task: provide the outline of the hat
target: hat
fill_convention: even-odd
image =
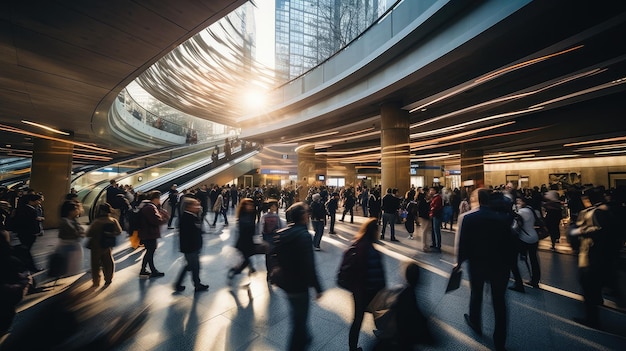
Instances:
[[[317,193],[312,195],[312,199],[315,201],[320,200],[321,197],[320,194]]]

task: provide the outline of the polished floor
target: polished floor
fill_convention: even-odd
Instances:
[[[47,313],[60,295],[74,292],[78,324],[66,345],[87,344],[113,329],[138,330],[116,339],[121,341],[103,349],[136,351],[163,350],[286,350],[290,326],[286,298],[280,289],[267,285],[264,257],[258,255],[253,258],[257,272],[251,275],[241,274],[230,287],[226,278],[227,269],[236,261],[230,231],[235,220],[232,211],[229,215],[230,228],[219,221],[215,229],[205,224],[204,247],[201,258],[201,280],[211,288],[206,292],[194,293],[190,277],[185,279],[186,291],[174,293],[173,284],[184,261],[177,248],[177,231],[165,228],[155,258],[157,268],[166,273],[163,278],[139,279],[138,275],[143,249],[132,249],[123,233],[114,252],[116,270],[112,285],[105,288],[90,289],[89,250],[84,251],[84,273],[54,281],[47,277],[45,271],[35,275],[40,290],[27,296],[21,304],[11,332],[0,345],[1,350],[27,349],[35,341],[26,339],[23,335],[43,335],[37,332],[28,332],[34,325],[59,322]],[[507,350],[626,350],[626,311],[620,309],[608,298],[601,310],[602,330],[596,330],[575,323],[572,318],[583,314],[582,298],[576,276],[576,257],[570,254],[567,244],[560,244],[556,253],[541,249],[542,282],[539,290],[527,286],[524,294],[507,290],[508,326]],[[465,273],[460,289],[444,295],[448,274],[454,262],[453,250],[454,232],[443,230],[443,253],[424,253],[417,249],[421,244],[420,238],[409,240],[403,225],[397,223],[396,232],[399,242],[383,242],[378,247],[384,254],[384,262],[389,286],[403,283],[400,272],[403,262],[414,260],[423,268],[417,293],[423,312],[429,316],[439,344],[419,349],[464,350],[493,350],[492,334],[494,328],[489,289],[485,293],[483,312],[483,336],[476,336],[464,322],[463,313],[468,312],[469,286]],[[320,251],[315,253],[317,270],[325,292],[319,300],[312,300],[310,314],[311,350],[348,350],[347,338],[353,311],[351,295],[335,285],[334,280],[341,253],[347,246],[364,218],[356,214],[353,223],[337,222],[335,235],[329,235],[326,227]],[[50,230],[38,239],[33,249],[36,261],[44,266],[47,257],[57,244],[56,231]],[[371,350],[377,341],[373,333],[374,325],[371,315],[366,315],[358,344],[365,350]],[[519,265],[525,280],[529,278],[525,266]]]

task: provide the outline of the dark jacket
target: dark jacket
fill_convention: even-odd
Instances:
[[[510,217],[506,213],[497,212],[485,206],[480,206],[479,210],[472,212],[468,212],[463,216],[461,221],[458,225],[459,235],[458,264],[468,259],[471,265],[478,265],[484,268],[488,271],[508,271],[510,259],[513,248],[510,235],[512,222]]]
[[[311,204],[311,219],[314,220],[322,221],[324,220],[326,215],[326,211],[324,207],[320,201],[313,201]]]
[[[356,256],[355,285],[353,293],[357,294],[362,293],[370,296],[374,296],[376,292],[384,288],[386,284],[385,274],[382,261],[382,257],[379,251],[374,248],[372,243],[366,240],[362,239],[355,242],[356,250]]]
[[[397,197],[390,193],[387,193],[382,199],[382,206],[381,206],[384,213],[392,214],[396,214],[398,210],[400,207],[400,198]]]
[[[167,222],[169,218],[165,216],[152,202],[147,201],[143,202],[143,206],[140,210],[140,227],[138,231],[140,239],[157,239],[161,237],[160,228],[161,225]]]
[[[18,206],[16,210],[15,221],[15,231],[20,235],[33,235],[37,234],[41,232],[40,223],[37,219],[38,215],[37,211],[34,207],[27,204],[23,204]]]
[[[335,213],[337,213],[336,212],[338,208],[338,200],[333,197],[326,203],[326,207],[328,214]]]
[[[184,211],[180,218],[179,237],[180,251],[183,253],[191,253],[200,251],[203,243],[201,225],[202,227],[202,219],[193,213],[186,211]]]
[[[281,287],[288,293],[298,293],[307,291],[309,287],[314,287],[317,293],[321,293],[322,289],[316,272],[314,259],[312,239],[306,225],[302,224],[296,224],[288,227],[278,232],[280,238],[281,252],[279,259],[279,263],[283,272],[285,284]]]
[[[238,229],[238,236],[235,247],[246,257],[249,257],[255,255],[255,247],[253,238],[256,233],[255,213],[242,213],[239,218],[237,223]]]

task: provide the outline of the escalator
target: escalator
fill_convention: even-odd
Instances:
[[[248,172],[254,168],[251,158],[259,153],[260,147],[255,145],[243,148],[239,147],[233,148],[231,157],[227,160],[224,153],[219,154],[217,162],[213,162],[207,153],[199,153],[153,166],[127,173],[117,178],[116,181],[120,184],[132,186],[135,192],[146,192],[152,190],[160,190],[165,197],[172,184],[177,183],[180,189],[191,188],[207,182],[220,184],[228,182],[237,177]],[[91,220],[98,205],[106,201],[106,190],[110,185],[109,180],[104,180],[91,187],[83,196],[81,200],[85,209],[85,215],[89,217],[82,220]]]

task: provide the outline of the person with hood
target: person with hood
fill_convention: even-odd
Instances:
[[[312,340],[308,331],[309,297],[309,288],[313,287],[317,293],[315,298],[319,299],[322,295],[323,291],[319,281],[315,266],[315,261],[311,236],[307,228],[309,220],[309,208],[306,203],[298,202],[289,207],[286,211],[287,222],[291,225],[277,233],[279,248],[278,260],[281,273],[280,283],[272,277],[272,281],[285,291],[289,302],[292,327],[288,350],[293,351],[305,350]]]

